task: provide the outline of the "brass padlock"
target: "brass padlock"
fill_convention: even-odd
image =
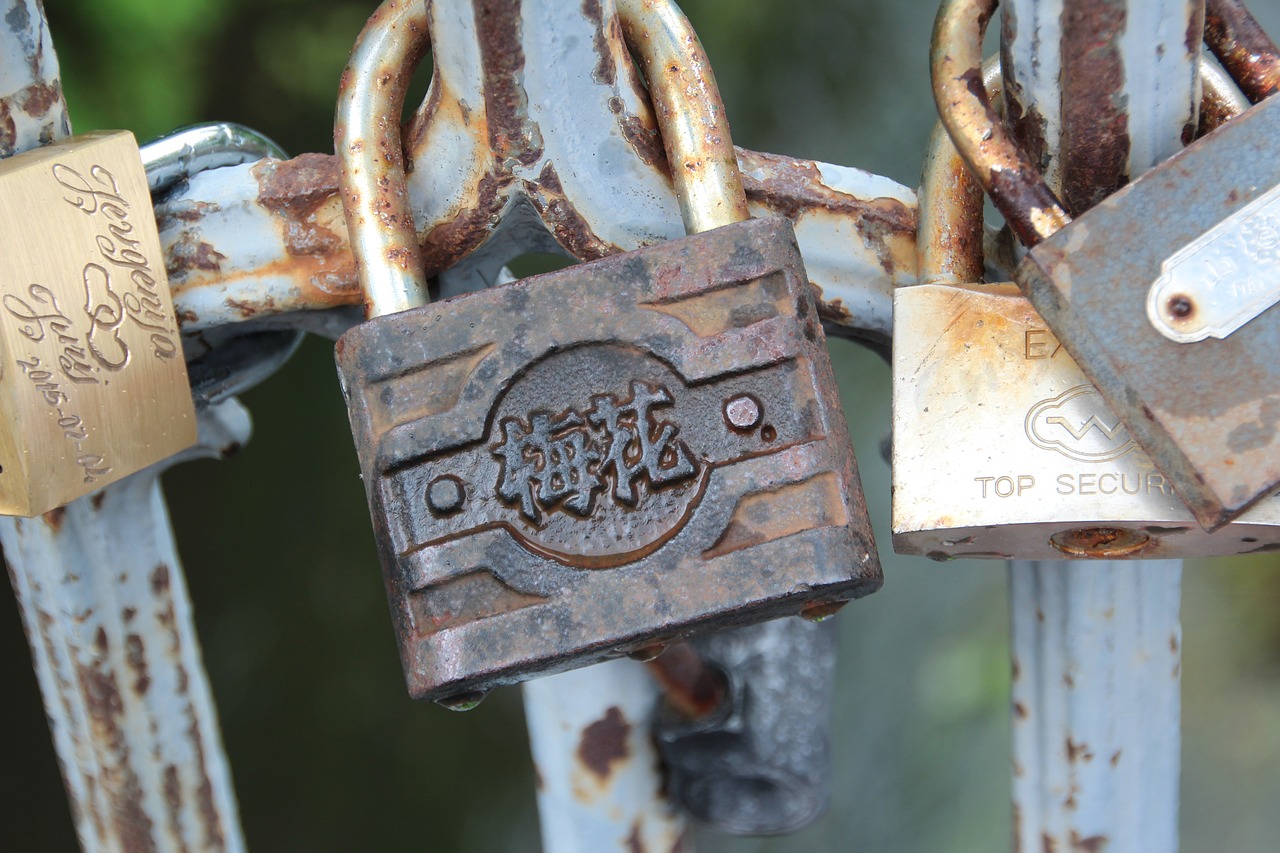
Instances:
[[[706,629],[747,624],[859,596],[879,588],[881,575],[821,327],[789,224],[779,219],[749,221],[722,106],[712,84],[687,106],[679,78],[707,62],[695,35],[673,5],[658,16],[626,1],[618,6],[626,28],[646,29],[631,45],[645,66],[689,231],[706,233],[424,306],[426,290],[405,193],[398,118],[411,58],[423,46],[397,16],[403,4],[385,4],[362,33],[346,72],[335,136],[343,170],[343,199],[371,317],[339,340],[337,354],[410,694],[463,706],[496,685],[591,663]]]
[[[1233,523],[1212,533],[1203,530],[1177,496],[1015,284],[982,284],[982,191],[940,126],[932,137],[920,194],[917,248],[920,284],[896,290],[894,304],[893,542],[896,551],[936,558],[1105,559],[1219,556],[1274,549],[1280,541],[1280,498],[1268,498]]]
[[[993,115],[982,88],[968,85],[979,64],[982,32],[996,0],[946,0],[938,16],[934,45],[934,90],[945,123],[958,148],[1018,237],[1030,250],[1014,275],[1055,336],[1080,364],[1097,389],[1205,528],[1214,530],[1236,518],[1280,487],[1280,308],[1276,308],[1275,244],[1280,240],[1280,105],[1266,100],[1180,152],[1081,215],[1074,223],[1032,164]]]
[[[184,450],[195,443],[195,414],[147,181],[133,134],[121,131],[88,133],[0,161],[0,258],[4,258],[0,288],[0,376],[5,414],[0,432],[0,514],[32,516],[46,512]]]

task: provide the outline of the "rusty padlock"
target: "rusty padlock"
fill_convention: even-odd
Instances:
[[[934,89],[943,121],[960,151],[1021,242],[1031,249],[1014,275],[1052,331],[1203,526],[1212,531],[1233,520],[1280,487],[1280,309],[1263,295],[1280,295],[1274,271],[1280,227],[1280,104],[1266,100],[1148,172],[1073,221],[993,112],[981,86],[970,85],[979,67],[982,33],[997,0],[945,0],[938,15],[933,44]]]
[[[688,231],[706,233],[429,305],[406,195],[398,122],[405,84],[427,35],[394,25],[406,4],[396,0],[380,8],[360,37],[345,75],[335,136],[342,165],[344,205],[370,316],[338,341],[337,355],[410,694],[464,708],[493,687],[631,652],[692,632],[755,622],[870,593],[880,586],[881,574],[822,331],[789,223],[777,219],[746,221],[745,195],[715,88],[685,105],[681,74],[707,61],[688,23],[673,5],[620,2],[623,21],[651,36],[632,44],[648,75],[660,122]]]
[[[894,302],[893,399],[893,540],[896,551],[936,558],[1105,559],[1221,556],[1275,548],[1280,541],[1280,497],[1266,499],[1232,523],[1214,532],[1204,531],[1072,359],[1014,283],[983,284],[982,193],[945,131],[939,126],[932,137],[920,194],[917,247],[920,284],[897,289]],[[1000,78],[988,73],[989,87]]]

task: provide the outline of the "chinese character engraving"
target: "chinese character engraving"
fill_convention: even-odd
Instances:
[[[634,509],[640,502],[639,484],[646,481],[653,487],[672,485],[695,477],[699,469],[685,444],[677,438],[679,429],[671,422],[659,422],[651,410],[673,403],[667,388],[632,381],[630,398],[620,401],[609,395],[592,396],[592,407],[584,415],[570,410],[554,418],[544,410],[531,413],[527,425],[517,418],[504,418],[500,425],[502,442],[491,450],[502,461],[497,493],[503,501],[519,504],[521,515],[538,524],[544,512],[561,506],[579,517],[589,517],[594,509],[595,493],[606,489],[606,477],[613,478],[612,496],[619,502]]]

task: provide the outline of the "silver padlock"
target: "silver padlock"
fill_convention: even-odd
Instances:
[[[934,89],[944,122],[959,150],[1029,253],[1013,274],[1058,340],[1076,358],[1097,389],[1203,526],[1214,531],[1280,489],[1280,307],[1274,265],[1280,254],[1280,104],[1267,100],[1179,152],[1073,221],[995,115],[981,87],[969,85],[979,68],[982,35],[997,0],[947,0],[939,11],[933,48]]]
[[[1280,541],[1280,498],[1267,499],[1233,523],[1210,534],[1201,528],[1175,493],[1171,482],[1156,468],[1014,283],[982,284],[982,192],[941,127],[933,134],[920,195],[918,241],[919,284],[896,291],[893,363],[893,541],[896,552],[945,559],[962,557],[1039,559],[1203,557],[1274,549]]]

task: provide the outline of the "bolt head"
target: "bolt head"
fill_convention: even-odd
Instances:
[[[726,420],[734,429],[747,430],[754,428],[760,421],[761,415],[761,405],[752,395],[743,394],[734,397],[725,402],[724,413]]]
[[[427,500],[429,508],[436,513],[442,514],[454,512],[461,508],[465,497],[465,491],[462,483],[458,478],[451,475],[444,475],[434,479],[429,485],[427,492]]]

